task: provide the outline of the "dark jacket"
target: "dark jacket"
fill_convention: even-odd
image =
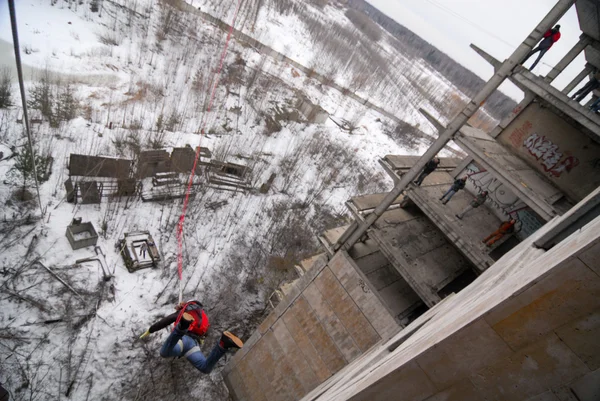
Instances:
[[[458,191],[464,188],[466,183],[467,182],[461,179],[456,179],[452,185],[452,189],[455,191]]]
[[[438,167],[439,163],[432,159],[428,162],[426,164],[423,171],[426,173],[430,173],[432,172]]]
[[[487,194],[484,194],[483,192],[479,194],[471,201],[470,205],[474,208],[476,208],[480,206],[485,203],[485,201],[487,198]]]

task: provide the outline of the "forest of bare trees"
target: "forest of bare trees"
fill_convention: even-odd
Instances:
[[[468,96],[473,96],[483,87],[484,83],[483,79],[419,36],[383,13],[364,0],[348,0],[348,6],[366,14],[384,29],[398,39],[394,44],[401,52],[422,58]],[[497,90],[488,100],[486,108],[495,118],[501,119],[516,107],[516,102],[512,99]]]

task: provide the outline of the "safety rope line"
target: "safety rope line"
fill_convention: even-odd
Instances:
[[[211,91],[207,110],[204,114],[201,122],[200,139],[195,153],[195,157],[188,184],[178,225],[177,235],[178,245],[178,253],[177,257],[178,265],[179,287],[179,302],[182,303],[182,292],[183,248],[183,232],[186,213],[189,202],[189,198],[199,158],[200,153],[202,138],[205,134],[208,119],[208,115],[212,109],[213,104],[217,87],[218,87],[220,75],[223,67],[224,61],[228,48],[240,7],[243,0],[238,0],[233,17],[221,55],[218,69],[215,73],[215,77]]]

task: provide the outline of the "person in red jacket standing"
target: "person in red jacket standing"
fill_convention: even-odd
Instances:
[[[537,47],[532,50],[523,61],[522,64],[524,64],[531,56],[537,52],[539,52],[537,59],[529,69],[529,70],[533,70],[538,63],[545,54],[552,46],[555,43],[559,40],[561,36],[560,29],[560,25],[556,25],[555,27],[547,31],[544,35],[544,37]]]
[[[201,340],[205,335],[209,327],[209,321],[199,301],[190,301],[176,306],[177,312],[167,316],[154,324],[140,337],[141,339],[174,323],[175,327],[165,341],[160,351],[160,355],[165,358],[174,357],[185,357],[195,368],[204,373],[210,373],[215,365],[228,349],[242,349],[243,343],[238,337],[227,331],[223,332],[219,342],[215,345],[207,359],[202,352],[200,346]]]

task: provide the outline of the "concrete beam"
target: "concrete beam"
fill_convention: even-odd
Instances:
[[[566,87],[561,91],[562,93],[567,95],[588,76],[591,74],[594,68],[591,64],[587,63],[584,68]]]
[[[470,44],[470,47],[473,49],[487,61],[494,67],[494,71],[496,71],[502,63],[498,60],[477,46],[473,44]],[[520,89],[525,92],[528,92],[526,88],[523,87],[517,83],[513,82],[516,86]]]
[[[546,76],[545,79],[548,82],[552,82],[582,51],[589,45],[596,41],[584,34],[580,35],[580,39],[571,49],[553,68]]]
[[[435,127],[438,132],[443,132],[446,128],[443,124],[427,111],[423,108],[419,108],[419,112]]]
[[[566,95],[546,82],[540,79],[530,72],[520,67],[520,71],[512,76],[511,78],[526,86],[530,90],[565,114],[573,119],[593,133],[595,135],[590,135],[595,142],[600,142],[600,118],[592,112],[571,99]]]
[[[537,247],[547,250],[551,248],[559,242],[597,217],[600,213],[600,188],[598,188],[590,194],[564,215],[559,223],[554,226],[533,244]]]
[[[474,44],[470,44],[470,47],[478,53],[482,58],[493,66],[495,72],[502,64],[502,62],[495,58],[485,51]]]
[[[473,162],[474,158],[470,155],[464,159],[463,160],[450,174],[453,178],[457,178],[459,174],[460,175],[462,171],[466,169],[469,164]]]

